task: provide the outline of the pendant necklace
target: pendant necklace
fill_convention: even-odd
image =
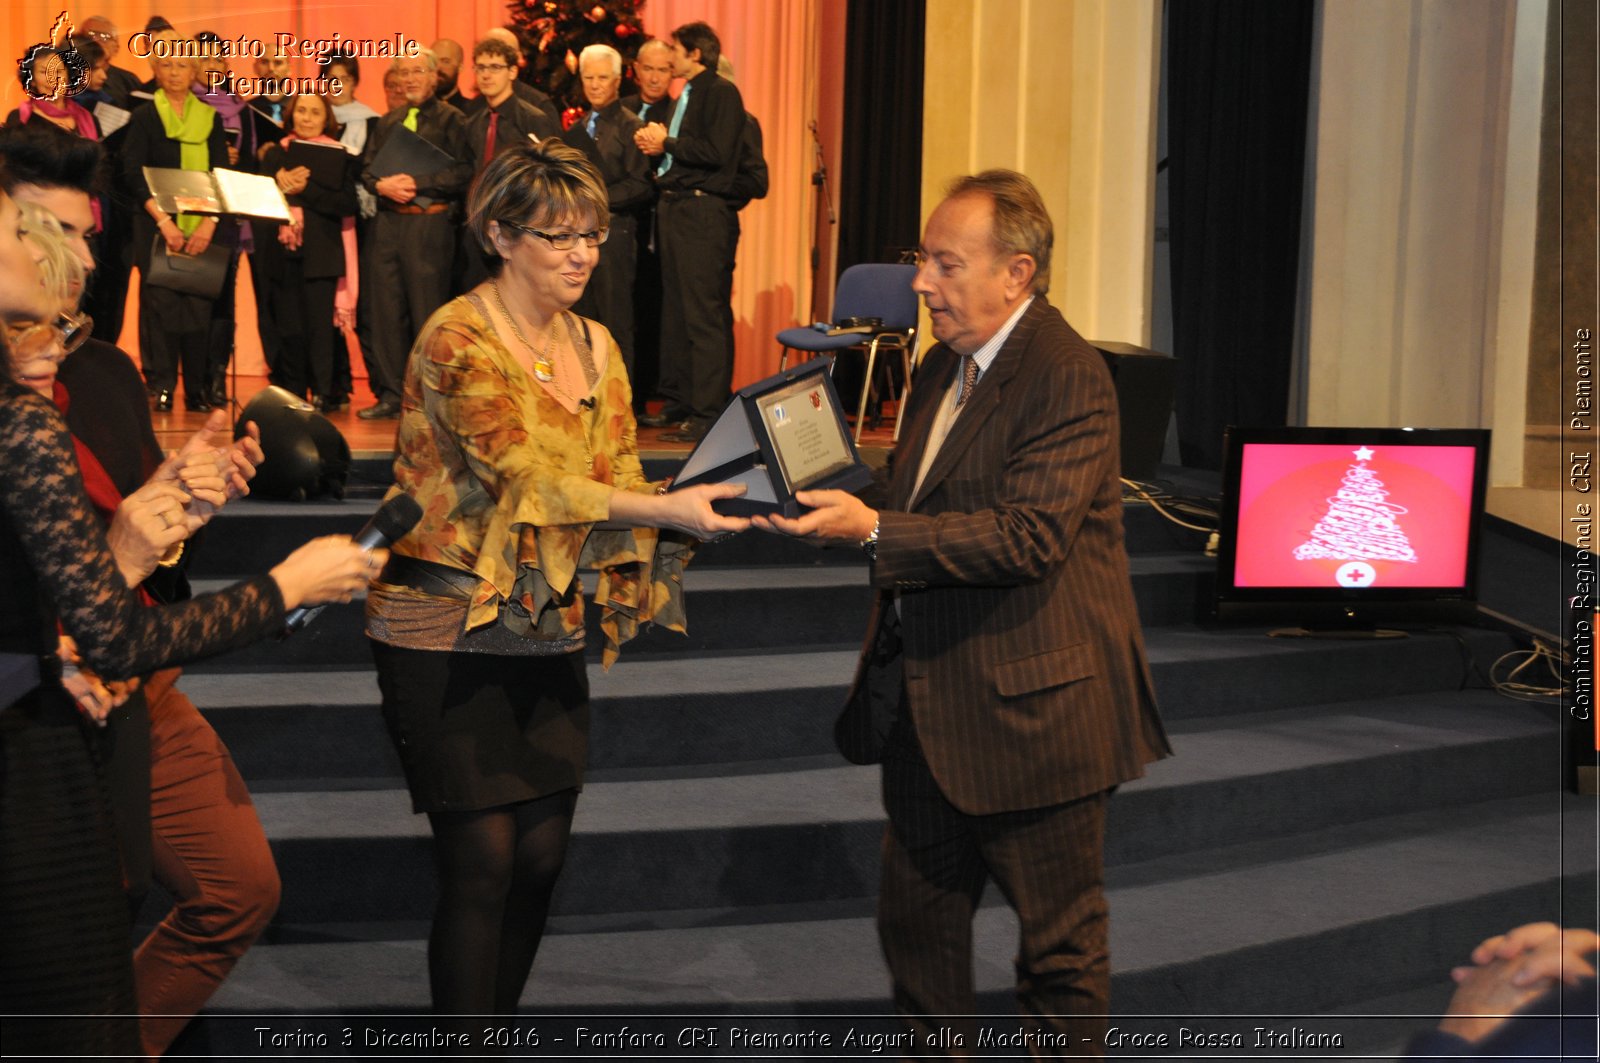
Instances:
[[[540,381],[551,385],[570,401],[575,397],[555,379],[554,365],[548,360],[552,347],[557,324],[553,319],[548,329],[545,350],[533,363],[533,374]],[[515,319],[510,313],[496,283],[491,283],[491,288],[500,311],[510,324],[515,336],[529,352],[533,353],[535,349],[523,334]],[[594,463],[594,452],[590,433],[593,429],[593,418],[594,403],[589,403],[590,426],[582,431],[582,441],[586,468],[592,470]],[[583,408],[583,403],[579,402],[579,409]]]
[[[547,331],[546,344],[542,354],[537,354],[536,349],[523,334],[519,326],[505,304],[497,283],[492,283],[491,287],[497,304],[502,314],[508,321],[516,337],[530,353],[535,353],[535,359],[532,366],[534,376],[543,383],[554,383],[555,377],[554,366],[549,360],[555,332],[553,320]],[[562,392],[566,395],[566,390],[562,388]]]

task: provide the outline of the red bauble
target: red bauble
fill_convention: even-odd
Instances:
[[[629,36],[634,32],[632,27],[624,23],[619,23],[615,30],[615,35],[619,38],[625,38]]]
[[[572,107],[565,109],[562,113],[562,124],[564,130],[570,129],[582,120],[586,112],[583,108]]]

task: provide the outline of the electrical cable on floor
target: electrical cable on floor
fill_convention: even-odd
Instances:
[[[1147,503],[1166,519],[1184,528],[1203,533],[1213,533],[1217,530],[1218,516],[1215,500],[1191,498],[1175,495],[1153,484],[1143,483],[1124,478],[1120,481],[1124,486],[1124,500],[1133,499]],[[1190,516],[1211,522],[1204,525],[1192,523],[1181,518],[1173,511],[1181,511]]]
[[[1503,655],[1490,665],[1489,678],[1494,690],[1504,696],[1526,701],[1542,701],[1561,697],[1567,690],[1561,671],[1562,655],[1545,642],[1536,640],[1530,649],[1511,651]],[[1536,685],[1539,676],[1520,678],[1527,670],[1536,668],[1541,663],[1548,672],[1553,685]],[[1498,672],[1512,661],[1518,662],[1502,677]]]

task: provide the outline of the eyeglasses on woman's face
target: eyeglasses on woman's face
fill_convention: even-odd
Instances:
[[[519,224],[502,221],[503,226],[543,239],[555,250],[562,251],[571,250],[577,246],[580,240],[589,247],[596,247],[606,242],[609,235],[609,228],[602,228],[585,232],[567,232],[549,233]]]
[[[71,313],[61,312],[53,322],[24,325],[8,330],[7,343],[15,360],[22,361],[55,356],[57,360],[77,350],[92,336],[93,320],[87,313]]]

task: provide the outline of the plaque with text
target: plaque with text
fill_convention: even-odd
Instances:
[[[674,482],[674,489],[701,483],[742,483],[747,489],[743,497],[715,502],[716,511],[731,515],[782,514],[793,518],[806,509],[793,496],[800,490],[826,489],[857,490],[871,481],[872,473],[861,461],[852,442],[831,377],[832,359],[824,355],[739,390],[691,454]]]

